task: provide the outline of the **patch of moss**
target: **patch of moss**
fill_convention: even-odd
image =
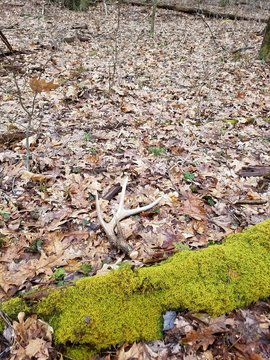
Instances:
[[[17,314],[18,316],[19,312],[23,312],[28,313],[30,310],[29,306],[26,303],[23,299],[18,297],[14,297],[0,304],[0,309],[12,319],[17,319]],[[5,325],[2,319],[0,319],[0,331],[1,333],[4,329]]]
[[[65,353],[68,359],[81,360],[92,360],[94,355],[96,354],[96,351],[91,350],[88,346],[82,346],[82,345],[80,346],[68,347]]]
[[[30,310],[29,306],[26,304],[25,300],[19,297],[15,297],[10,299],[9,300],[2,303],[0,307],[2,311],[6,313],[9,317],[14,318],[12,319],[16,318],[19,312],[23,312],[28,313]]]
[[[32,310],[51,324],[54,328],[56,344],[73,344],[73,350],[83,354],[81,358],[87,359],[85,352],[107,348],[125,342],[159,339],[162,335],[162,315],[166,310],[177,309],[188,309],[194,311],[205,311],[215,316],[228,312],[236,308],[245,306],[261,298],[270,297],[270,219],[239,234],[229,236],[223,245],[214,245],[208,248],[196,251],[185,250],[176,254],[168,260],[154,266],[133,270],[129,266],[125,266],[118,270],[105,275],[84,278],[77,281],[75,285],[62,289],[52,290],[47,297],[40,300],[32,306]]]

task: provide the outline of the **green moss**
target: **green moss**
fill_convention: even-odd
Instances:
[[[28,313],[30,309],[29,308],[26,303],[22,298],[16,297],[14,298],[12,298],[0,304],[0,309],[12,319],[17,319],[17,316],[19,312],[23,312]],[[0,319],[0,331],[1,333],[4,329],[5,325],[2,319]]]
[[[96,351],[91,350],[88,346],[75,346],[73,347],[68,347],[65,354],[66,355],[68,359],[81,360],[92,360],[94,356],[95,354],[96,356]]]
[[[214,316],[222,314],[239,307],[245,306],[260,298],[270,297],[270,220],[250,228],[242,233],[229,236],[224,244],[197,251],[181,251],[166,261],[154,266],[133,270],[127,265],[117,271],[113,271],[106,275],[86,278],[77,281],[75,285],[62,289],[52,290],[49,295],[33,305],[32,310],[49,322],[53,326],[55,333],[55,341],[59,344],[72,344],[82,359],[88,359],[85,354],[92,350],[97,350],[125,342],[131,342],[156,339],[162,337],[162,313],[170,309],[189,309],[193,311],[205,311]]]
[[[55,338],[58,343],[64,343],[68,342],[77,343],[87,343],[98,348],[105,348],[111,345],[126,341],[138,340],[142,337],[149,340],[161,335],[160,328],[160,315],[162,308],[158,303],[153,306],[153,295],[158,293],[158,284],[152,283],[150,279],[139,276],[139,272],[133,272],[130,267],[126,266],[119,271],[112,272],[105,276],[99,276],[83,279],[77,282],[75,286],[67,288],[61,292],[57,290],[53,292],[45,299],[38,304],[36,311],[41,315],[48,318],[54,329],[58,329],[55,334]],[[144,315],[148,313],[148,317],[149,326],[144,327],[145,320]],[[134,311],[138,313],[134,318]],[[142,324],[139,327],[135,324]]]
[[[0,307],[1,307],[1,310],[7,314],[10,317],[14,319],[16,318],[19,312],[23,312],[28,313],[30,309],[29,307],[23,299],[19,297],[14,297],[16,298],[12,298],[7,301],[2,303]]]

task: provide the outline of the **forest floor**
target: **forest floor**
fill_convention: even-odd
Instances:
[[[270,122],[270,66],[257,59],[265,23],[259,20],[243,21],[197,16],[158,9],[154,37],[150,36],[150,8],[122,5],[108,5],[107,17],[101,4],[84,13],[76,13],[37,1],[1,2],[0,27],[14,48],[22,52],[12,56],[2,56],[0,66],[0,198],[0,298],[4,299],[39,287],[67,283],[82,276],[99,274],[117,268],[124,260],[140,267],[157,262],[182,249],[197,249],[223,241],[225,236],[267,219],[270,214],[269,126]],[[260,301],[247,309],[241,309],[214,320],[204,314],[177,313],[174,323],[160,341],[123,346],[98,357],[106,359],[270,359],[270,301]],[[95,207],[96,190],[103,197],[119,189],[125,175],[129,176],[126,203],[129,208],[151,202],[163,194],[160,204],[153,210],[122,221],[124,235],[140,256],[132,261],[110,246],[98,222]],[[25,129],[28,119],[19,101],[30,111],[34,105],[30,142],[31,149],[30,170],[25,167]],[[58,84],[57,88],[34,95],[29,82],[36,76]],[[108,221],[118,202],[116,196],[109,200],[101,200]],[[55,354],[50,340],[44,340],[38,352]],[[253,9],[255,15],[265,21],[270,11]],[[22,92],[19,100],[15,81]],[[0,43],[1,52],[6,51],[4,44]],[[33,335],[29,329],[29,344]]]

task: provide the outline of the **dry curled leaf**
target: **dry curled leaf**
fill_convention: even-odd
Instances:
[[[188,194],[188,196],[186,200],[184,202],[181,212],[182,213],[191,217],[197,220],[201,220],[205,219],[206,215],[206,211],[205,210],[203,201],[199,198],[193,195]]]
[[[202,347],[205,352],[208,348],[208,346],[213,344],[216,339],[216,336],[212,333],[211,329],[206,328],[201,331],[196,331],[194,330],[187,334],[185,338],[183,339],[184,343],[188,343],[188,344],[192,345],[193,348],[197,350],[201,347]]]
[[[23,359],[35,358],[41,360],[45,360],[49,358],[49,352],[52,348],[52,336],[53,330],[51,326],[37,318],[37,316],[33,315],[25,319],[25,313],[22,312],[18,314],[18,322],[16,321],[13,322],[13,326],[15,333],[16,337],[16,341],[15,345],[11,348],[10,359],[14,360]]]
[[[44,91],[47,92],[54,90],[60,86],[52,81],[54,80],[46,82],[48,81],[41,79],[35,76],[30,81],[30,87],[34,93],[40,93]]]
[[[21,175],[21,177],[23,180],[37,182],[44,182],[49,180],[53,177],[49,175],[40,174],[36,174],[26,170],[24,170]]]

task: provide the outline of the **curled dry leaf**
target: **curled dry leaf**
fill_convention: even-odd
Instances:
[[[187,334],[185,338],[183,339],[184,343],[188,343],[188,344],[192,345],[193,349],[199,350],[201,346],[205,352],[208,349],[209,345],[212,345],[216,339],[216,336],[210,331],[206,328],[202,332],[194,330]]]
[[[49,175],[48,175],[32,173],[32,172],[25,170],[23,172],[22,170],[21,177],[22,179],[27,181],[40,182],[44,182],[49,180],[53,177]]]
[[[48,92],[55,89],[59,87],[59,85],[54,83],[55,82],[51,81],[47,82],[46,80],[38,78],[36,76],[31,79],[29,84],[32,91],[36,93],[40,93],[44,91],[47,92]]]
[[[197,220],[202,220],[206,218],[206,212],[205,210],[203,201],[199,198],[193,195],[191,195],[189,194],[187,198],[184,202],[184,204],[182,208],[181,209],[181,213],[189,216]]]
[[[12,347],[10,353],[10,359],[13,360],[23,359],[34,358],[41,360],[45,360],[49,358],[49,352],[52,348],[52,340],[53,328],[45,322],[38,319],[36,315],[33,315],[25,319],[25,313],[22,312],[18,314],[18,322],[16,321],[13,322],[13,328],[15,332],[16,340],[15,344]]]

